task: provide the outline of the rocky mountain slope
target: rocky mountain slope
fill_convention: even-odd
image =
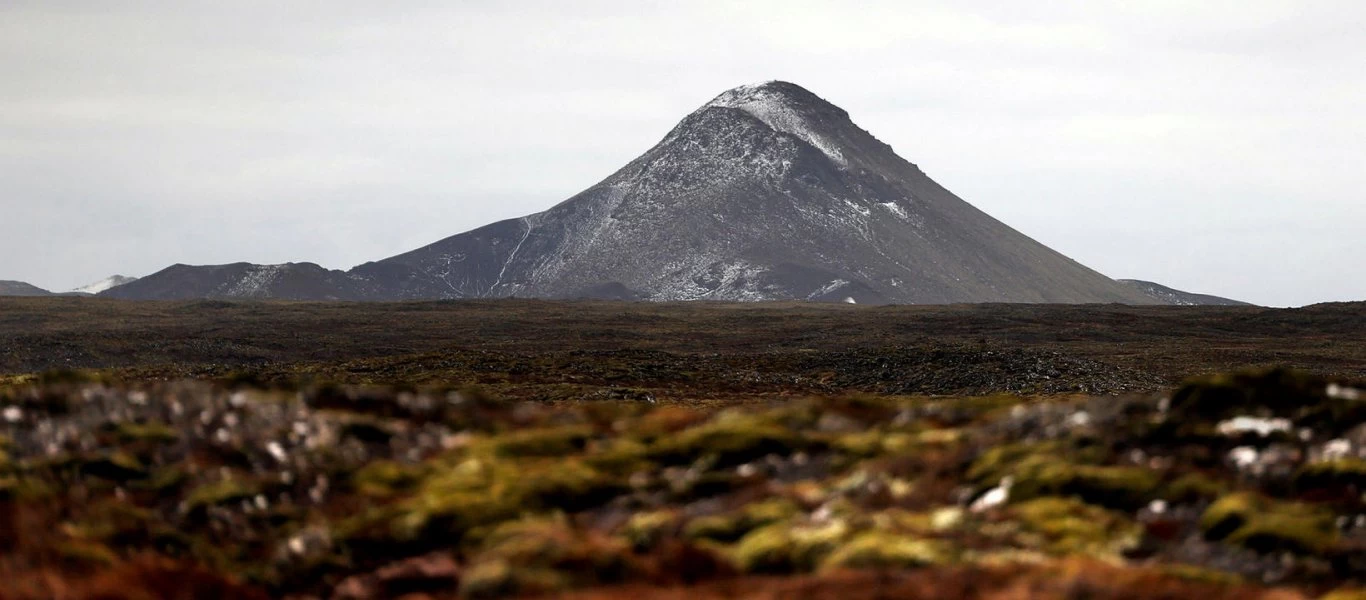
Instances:
[[[340,271],[327,269],[312,263],[290,263],[275,265],[259,265],[247,263],[234,263],[229,265],[196,266],[177,264],[154,274],[110,289],[99,294],[103,297],[130,299],[166,300],[204,298],[271,299],[296,300],[354,300],[381,299],[365,295],[365,282]]]
[[[961,200],[854,123],[845,111],[792,83],[772,82],[728,90],[686,117],[654,147],[600,183],[543,212],[487,225],[403,254],[338,272],[310,264],[177,266],[102,293],[108,297],[158,299],[199,297],[376,300],[527,297],[651,300],[801,300],[868,303],[1024,302],[1164,304],[1171,299],[1106,277],[1033,240]]]
[[[1119,282],[1137,289],[1162,304],[1183,305],[1249,306],[1249,303],[1211,295],[1187,292],[1175,289],[1152,282],[1132,279],[1120,279]]]

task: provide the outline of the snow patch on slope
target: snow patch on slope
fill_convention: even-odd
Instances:
[[[849,281],[842,279],[836,279],[807,295],[806,300],[813,300],[831,293],[845,286],[849,285]]]
[[[904,220],[908,220],[910,217],[906,210],[897,203],[895,202],[882,202],[884,203],[879,203],[879,205]]]
[[[270,295],[270,287],[288,265],[280,264],[278,265],[252,265],[244,276],[239,280],[231,285],[226,291],[226,295],[233,297],[257,297]]]
[[[114,275],[109,277],[87,285],[71,290],[74,293],[97,294],[117,286],[126,284],[136,280],[136,277],[127,277],[119,275]]]
[[[818,128],[800,111],[790,104],[789,98],[784,94],[764,84],[741,86],[725,92],[712,101],[707,106],[727,107],[743,110],[761,121],[774,130],[796,136],[821,151],[842,167],[847,167],[848,164],[837,144],[818,133]]]

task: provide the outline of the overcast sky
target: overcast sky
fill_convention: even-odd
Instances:
[[[387,257],[493,221],[543,210],[600,180],[654,144],[682,117],[730,86],[773,79],[796,82],[849,111],[854,120],[964,199],[1015,228],[1101,272],[1271,305],[1366,299],[1366,4],[1358,0],[1066,2],[714,2],[246,1],[70,2],[0,1],[0,276],[62,291],[115,273],[142,276],[173,264],[310,261],[337,269]]]

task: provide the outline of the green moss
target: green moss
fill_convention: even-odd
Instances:
[[[1235,586],[1245,584],[1243,578],[1235,574],[1186,564],[1170,564],[1159,567],[1160,572],[1166,575],[1189,581],[1213,584],[1223,586]]]
[[[152,511],[124,502],[116,501],[94,503],[80,521],[68,527],[68,532],[75,536],[86,540],[119,545],[139,543],[145,539],[154,517]]]
[[[786,573],[811,571],[848,539],[850,532],[848,525],[842,520],[835,520],[821,525],[804,525],[787,522],[776,523],[751,531],[729,550],[729,555],[736,568],[745,573]]]
[[[520,467],[521,473],[505,483],[510,497],[526,509],[577,511],[597,506],[621,494],[628,492],[630,488],[625,482],[596,470],[582,461],[571,459],[567,460],[554,460]]]
[[[486,457],[470,457],[456,464],[435,470],[418,485],[412,497],[403,500],[392,509],[378,514],[378,518],[389,520],[388,533],[403,542],[423,539],[458,539],[473,528],[499,523],[522,514],[557,510],[576,511],[601,504],[629,489],[624,483],[594,469],[578,459],[525,459],[517,461]]]
[[[189,475],[182,468],[174,466],[159,469],[151,473],[149,477],[144,480],[132,482],[129,487],[133,490],[138,491],[153,492],[163,497],[172,495],[179,491],[190,479]]]
[[[425,537],[443,538],[457,540],[472,528],[513,518],[523,510],[505,490],[493,481],[499,476],[489,475],[490,480],[480,485],[457,481],[445,476],[434,483],[428,482],[411,498],[385,511],[378,513],[377,518],[388,521],[388,533],[398,542],[413,542]]]
[[[1046,475],[1049,471],[1040,472],[1040,492],[1046,490],[1075,495],[1090,503],[1122,509],[1134,509],[1151,501],[1159,485],[1159,475],[1153,471],[1137,467],[1101,467],[1080,465],[1069,470],[1065,469]]]
[[[121,442],[135,442],[142,441],[154,443],[168,443],[176,441],[180,436],[174,430],[164,423],[157,421],[149,421],[144,423],[122,422],[114,426],[114,433]]]
[[[45,385],[100,383],[105,381],[109,378],[100,371],[92,369],[57,369],[40,373],[36,377],[36,382]]]
[[[725,514],[700,517],[689,522],[683,532],[685,539],[706,539],[725,542],[735,541],[754,529],[789,519],[799,513],[799,508],[792,502],[784,498],[776,498],[752,503]]]
[[[80,463],[80,469],[83,474],[113,481],[122,482],[143,478],[147,476],[147,471],[143,464],[132,455],[122,452],[113,452],[106,455],[94,458]]]
[[[1302,492],[1326,488],[1339,489],[1349,488],[1359,490],[1366,489],[1366,461],[1352,456],[1329,461],[1307,464],[1299,469],[1293,478],[1295,488]]]
[[[914,438],[915,443],[921,445],[937,446],[954,445],[964,440],[967,436],[962,429],[950,428],[945,428],[941,429],[931,429],[920,432]],[[889,447],[889,451],[894,449]]]
[[[1027,460],[1040,460],[1059,461],[1064,452],[1063,444],[1055,441],[1032,443],[1012,443],[995,446],[982,453],[969,467],[966,476],[970,481],[995,485],[1003,476],[1011,474],[1015,466]]]
[[[507,457],[561,457],[576,454],[583,450],[592,433],[591,429],[585,426],[565,426],[561,427],[521,430],[507,433],[497,437],[495,442],[497,455]]]
[[[1192,472],[1181,476],[1166,485],[1163,494],[1166,499],[1173,502],[1193,502],[1213,500],[1229,492],[1229,484],[1199,472]]]
[[[1154,498],[1159,488],[1160,478],[1156,472],[1138,467],[1116,466],[1100,466],[1073,462],[1062,445],[1057,443],[1012,444],[994,448],[983,454],[969,469],[968,478],[984,486],[993,486],[1007,475],[1014,477],[1009,500],[1016,502],[1047,496],[1076,496],[1090,503],[1112,508],[1131,510],[1140,507]]]
[[[704,457],[713,457],[717,466],[723,467],[750,461],[770,454],[787,455],[805,447],[804,440],[794,432],[764,415],[752,415],[736,413],[723,413],[714,420],[682,431],[672,436],[662,438],[655,443],[650,451],[653,459],[666,464],[680,464],[692,462]]]
[[[1202,516],[1200,524],[1207,538],[1224,541],[1262,552],[1287,551],[1319,555],[1336,541],[1337,534],[1331,513],[1318,507],[1300,503],[1274,501],[1248,492],[1226,495],[1210,506]]]
[[[876,429],[871,429],[866,431],[845,434],[834,437],[831,443],[831,448],[839,452],[857,457],[871,457],[884,452],[883,438],[885,433]]]
[[[485,559],[490,558],[500,559],[518,567],[555,565],[574,550],[573,545],[577,535],[562,517],[532,518],[508,522],[495,526],[484,538],[478,556]]]
[[[475,579],[480,581],[461,591],[469,595],[484,595],[485,590],[521,594],[558,592],[569,588],[621,580],[632,568],[627,545],[620,540],[596,536],[576,530],[562,516],[511,521],[496,526],[485,536],[472,560],[474,565],[493,565]]]
[[[1030,545],[1053,555],[1116,555],[1137,542],[1141,533],[1140,528],[1124,516],[1071,498],[1043,497],[1012,506],[1011,514],[1020,524]]]
[[[822,569],[852,568],[859,569],[902,569],[949,563],[954,559],[952,549],[949,545],[939,540],[918,538],[881,531],[867,531],[856,536],[833,551],[821,564]]]
[[[635,472],[652,470],[655,466],[648,458],[650,448],[641,442],[630,438],[616,438],[595,448],[584,457],[585,463],[600,471],[619,476],[627,476]]]
[[[259,488],[255,485],[235,478],[227,478],[216,482],[201,485],[190,492],[184,500],[185,511],[193,513],[214,506],[218,506],[251,498],[259,493]]]
[[[462,597],[469,598],[493,598],[506,596],[515,592],[514,572],[511,566],[506,560],[486,560],[471,565],[462,573],[459,592]]]
[[[889,454],[898,454],[916,451],[927,446],[944,446],[958,443],[962,438],[962,431],[955,429],[931,429],[913,433],[902,431],[890,431],[875,428],[864,431],[837,435],[830,438],[828,443],[831,449],[854,458],[867,458]]]
[[[56,492],[49,484],[38,478],[17,476],[0,476],[0,501],[8,500],[25,502],[42,500],[53,496]]]
[[[637,550],[646,550],[652,548],[674,531],[682,518],[676,510],[665,510],[638,513],[633,515],[622,528],[620,534]]]
[[[420,465],[409,465],[387,460],[378,460],[367,464],[352,475],[351,486],[360,494],[377,498],[387,498],[413,490],[426,475],[427,469]]]
[[[78,567],[91,568],[106,568],[118,562],[118,555],[108,547],[102,544],[88,541],[77,540],[58,543],[55,548],[57,554],[63,561]]]

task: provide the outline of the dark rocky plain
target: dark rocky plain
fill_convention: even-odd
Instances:
[[[531,596],[590,598],[1332,598],[1366,598],[1366,332],[1366,304],[1324,304],[1304,308],[987,305],[873,307],[805,304],[657,304],[512,300],[374,304],[342,303],[126,302],[85,298],[0,298],[0,598],[465,598]]]

